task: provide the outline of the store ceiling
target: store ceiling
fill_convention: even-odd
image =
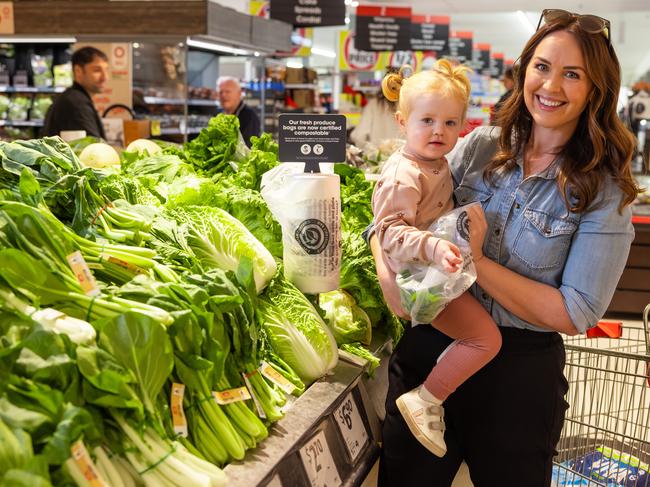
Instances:
[[[397,0],[385,1],[365,0],[360,3],[370,3],[411,6],[414,11],[423,13],[451,15],[451,29],[473,31],[475,42],[490,43],[494,52],[504,52],[507,58],[516,59],[536,26],[540,15],[539,1],[523,0],[493,0],[489,1],[469,0]],[[612,23],[612,40],[621,64],[624,84],[631,84],[650,70],[650,0],[562,0],[561,7],[575,12],[592,13],[608,18]],[[336,44],[335,35],[323,29],[315,29],[314,45],[329,50]],[[524,21],[518,11],[522,9],[529,22]]]

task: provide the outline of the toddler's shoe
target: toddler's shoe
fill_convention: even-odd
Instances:
[[[444,456],[447,450],[444,438],[444,412],[440,401],[438,400],[427,391],[423,391],[423,395],[431,397],[433,400],[427,400],[420,396],[420,387],[403,394],[397,398],[396,404],[410,430],[415,437],[421,444],[435,455],[439,457]]]

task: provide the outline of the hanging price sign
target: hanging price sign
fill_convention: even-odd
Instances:
[[[337,487],[341,485],[340,477],[325,437],[324,431],[321,431],[309,440],[300,450],[300,456],[304,467],[306,471],[312,487]]]
[[[364,424],[358,410],[356,403],[351,391],[345,398],[334,414],[335,419],[342,436],[351,459],[354,462],[368,441],[368,435]]]

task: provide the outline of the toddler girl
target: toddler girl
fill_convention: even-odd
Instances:
[[[402,72],[387,74],[382,83],[383,93],[390,101],[398,101],[397,121],[405,135],[406,142],[402,149],[393,154],[386,163],[374,191],[372,201],[376,232],[387,265],[396,274],[404,263],[415,261],[438,264],[447,272],[454,272],[462,266],[461,252],[454,244],[433,236],[427,229],[433,221],[453,208],[453,182],[445,156],[455,146],[464,123],[470,94],[470,83],[464,66],[455,67],[443,58],[437,62],[433,70],[423,71],[405,79]],[[501,336],[489,313],[467,292],[448,305],[432,323],[434,327],[455,340],[446,353],[441,356],[422,386],[400,396],[396,403],[409,428],[420,443],[437,456],[443,456],[446,452],[442,403],[455,389],[494,357],[501,347]]]

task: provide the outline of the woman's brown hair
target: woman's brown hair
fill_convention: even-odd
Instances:
[[[485,178],[492,179],[496,171],[502,168],[510,170],[514,167],[516,155],[522,152],[531,135],[533,119],[525,105],[523,88],[526,71],[538,45],[546,36],[555,31],[564,30],[574,35],[583,53],[586,73],[593,85],[587,106],[580,116],[576,130],[560,152],[561,160],[558,176],[558,181],[568,210],[579,213],[589,210],[609,173],[623,192],[618,212],[633,201],[639,192],[639,187],[632,175],[630,162],[634,154],[636,145],[635,138],[618,117],[616,107],[620,86],[620,66],[616,55],[603,33],[595,34],[586,33],[574,20],[543,25],[530,39],[522,52],[515,75],[515,86],[512,94],[498,112],[496,119],[502,129],[496,154],[485,170]],[[574,196],[574,205],[569,202],[568,193]]]

